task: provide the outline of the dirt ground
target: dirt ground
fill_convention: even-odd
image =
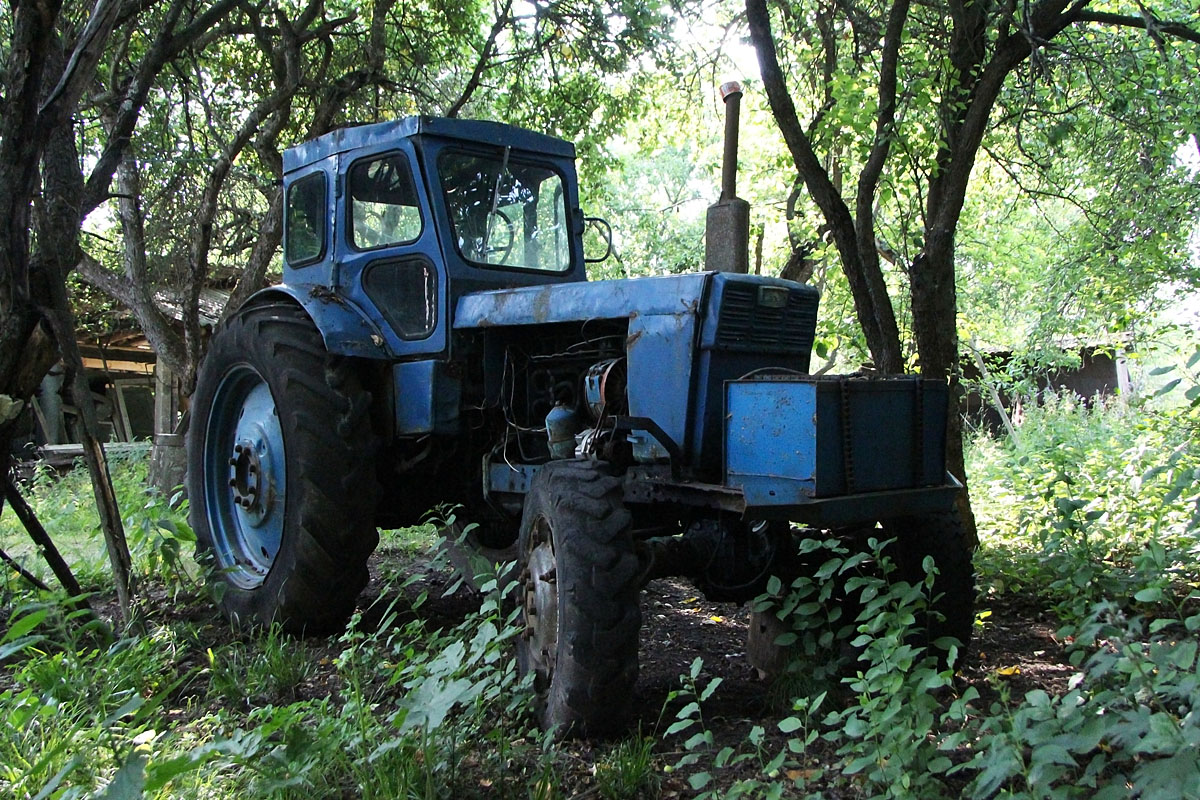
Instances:
[[[749,664],[746,653],[749,606],[708,602],[693,586],[683,580],[667,579],[653,581],[643,592],[639,680],[635,691],[633,728],[649,735],[667,730],[683,700],[667,703],[696,658],[702,658],[701,687],[719,676],[723,681],[703,707],[705,722],[714,735],[717,746],[744,744],[752,727],[759,724],[767,730],[767,752],[775,753],[786,747],[786,737],[775,724],[788,713],[785,698]],[[1005,686],[1015,699],[1038,687],[1052,693],[1064,692],[1072,672],[1063,644],[1055,639],[1056,622],[1045,610],[1029,603],[1008,598],[991,605],[984,598],[977,611],[989,611],[959,670],[959,690],[973,685],[980,693],[979,706],[985,709],[1000,696],[1000,687]],[[479,600],[466,588],[449,597],[440,597],[452,578],[419,562],[423,577],[407,591],[428,591],[430,599],[421,612],[433,623],[455,624],[469,613]],[[595,795],[590,776],[594,760],[605,752],[603,743],[576,742],[568,746],[579,774],[565,776],[565,786],[581,798]],[[372,581],[362,599],[365,605],[378,598],[385,577],[414,568],[384,550],[372,562]],[[686,798],[694,795],[682,773],[662,774],[661,798]],[[830,748],[819,741],[805,753],[806,767],[820,767],[833,763],[836,757]],[[654,750],[660,766],[678,761],[681,741],[661,740]],[[756,777],[749,763],[742,771],[724,770],[719,779],[727,784],[741,777]],[[832,786],[820,787],[824,798],[853,797]]]

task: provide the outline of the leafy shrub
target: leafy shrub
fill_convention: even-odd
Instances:
[[[705,797],[722,796],[710,788],[714,771],[748,763],[757,764],[761,777],[737,780],[723,796],[779,797],[816,780],[851,781],[870,796],[903,797],[935,796],[954,763],[939,747],[945,731],[960,729],[977,694],[972,688],[946,706],[943,698],[953,692],[953,669],[939,667],[939,658],[916,642],[914,623],[926,615],[935,573],[928,561],[926,581],[918,586],[892,579],[893,567],[885,553],[886,543],[871,538],[868,552],[851,553],[836,539],[805,544],[806,555],[825,557],[812,575],[801,576],[786,588],[775,578],[755,607],[760,611],[772,610],[793,628],[776,639],[778,644],[795,647],[795,669],[822,676],[792,701],[791,714],[778,722],[779,731],[795,735],[784,750],[771,755],[764,746],[764,729],[755,727],[743,748],[726,747],[712,756],[712,734],[703,725],[702,705],[719,682],[718,678],[698,692],[699,660],[685,677],[678,695],[693,699],[678,711],[667,735],[690,732],[678,768],[704,764],[703,755],[711,756],[711,767],[691,773],[689,783]],[[834,777],[806,761],[805,754],[819,739],[833,747],[838,758]],[[855,609],[855,617],[842,623],[842,608]],[[949,642],[938,642],[949,647],[951,664],[958,650]],[[788,775],[789,787],[779,780],[780,774]],[[835,604],[835,592],[844,596]]]
[[[1049,397],[1043,406],[1029,409],[1018,444],[979,436],[972,444],[969,466],[983,547],[977,559],[981,582],[991,593],[1024,592],[1037,594],[1055,603],[1057,612],[1066,620],[1085,618],[1093,604],[1107,598],[1130,597],[1165,574],[1178,583],[1197,579],[1197,530],[1200,519],[1200,433],[1195,410],[1159,410],[1116,403],[1085,406],[1070,396]],[[1161,546],[1161,558],[1153,565],[1143,558],[1150,545]]]
[[[1030,691],[1015,707],[997,702],[976,726],[975,757],[961,769],[978,770],[968,789],[972,798],[991,798],[1003,789],[1006,796],[1022,798],[1124,798],[1129,796],[1187,798],[1200,797],[1200,675],[1195,634],[1200,628],[1200,613],[1180,619],[1158,618],[1148,625],[1145,617],[1125,615],[1117,604],[1108,601],[1096,604],[1074,632],[1074,660],[1082,665],[1064,696],[1054,697],[1041,690]],[[1189,599],[1200,600],[1200,592]]]

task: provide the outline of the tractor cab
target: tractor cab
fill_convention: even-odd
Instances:
[[[579,203],[573,144],[499,123],[424,117],[410,118],[338,130],[284,152],[284,288],[315,317],[333,353],[382,359],[447,353],[452,311],[461,295],[476,291],[585,280],[582,234],[584,219]],[[355,322],[321,324],[330,303],[355,310]]]

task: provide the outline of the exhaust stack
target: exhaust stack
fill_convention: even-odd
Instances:
[[[726,107],[726,123],[720,199],[708,208],[706,219],[705,248],[705,270],[749,273],[749,202],[736,197],[736,180],[741,86],[736,82],[729,82],[722,85],[719,90]]]

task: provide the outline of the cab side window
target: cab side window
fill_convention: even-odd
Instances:
[[[319,262],[326,252],[326,221],[327,217],[326,180],[324,172],[318,172],[294,182],[288,189],[286,202],[284,255],[288,264],[294,267],[305,266]]]
[[[361,161],[351,166],[349,171],[350,203],[350,228],[353,247],[361,250],[375,249],[416,241],[422,230],[422,221],[410,166],[403,154],[393,153],[384,156]]]

